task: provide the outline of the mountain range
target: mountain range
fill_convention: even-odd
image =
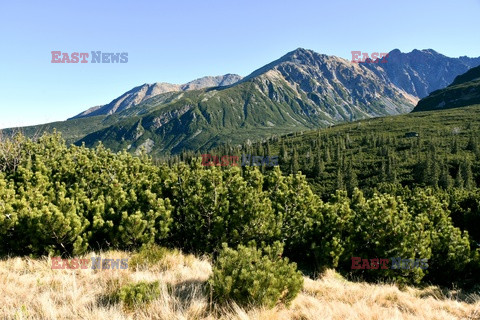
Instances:
[[[83,118],[82,117],[102,115],[108,115],[125,110],[138,105],[148,99],[163,93],[172,92],[195,90],[210,87],[228,86],[239,81],[242,77],[235,74],[227,74],[222,76],[207,76],[194,80],[182,85],[172,84],[163,82],[159,82],[152,84],[146,84],[133,88],[111,102],[105,105],[97,106],[91,108],[69,119]]]
[[[366,118],[407,113],[413,109],[419,100],[431,92],[447,86],[459,75],[480,64],[480,58],[449,58],[430,49],[403,53],[396,49],[390,52],[387,62],[356,63],[334,56],[330,56],[299,48],[268,64],[243,78],[237,75],[230,75],[202,78],[183,85],[175,85],[163,83],[147,84],[134,88],[106,105],[94,107],[66,121],[46,125],[24,128],[26,134],[57,129],[71,142],[93,146],[99,142],[114,150],[127,149],[132,152],[143,150],[155,155],[177,153],[183,150],[204,150],[225,143],[238,144],[248,140],[258,140],[269,136],[323,127],[342,122]]]

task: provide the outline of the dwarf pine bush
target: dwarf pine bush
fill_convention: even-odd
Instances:
[[[145,267],[149,268],[153,266],[158,265],[165,268],[168,266],[168,262],[165,261],[165,258],[169,255],[180,255],[180,251],[177,249],[172,249],[160,246],[156,244],[145,244],[133,255],[130,261],[130,265],[136,267]]]
[[[242,306],[251,305],[272,307],[279,303],[283,303],[287,305],[297,296],[303,285],[303,277],[300,271],[296,271],[296,263],[289,263],[288,258],[282,258],[283,247],[279,242],[275,242],[272,246],[267,246],[262,249],[258,249],[253,246],[246,247],[241,245],[235,250],[224,245],[217,260],[214,265],[213,274],[209,280],[213,293],[213,297],[217,302],[222,303],[233,301]]]
[[[122,301],[127,308],[131,309],[140,304],[147,303],[157,298],[160,294],[159,281],[151,282],[147,282],[144,281],[132,284],[128,284],[120,288],[114,295],[114,301]]]
[[[8,165],[0,173],[0,254],[61,254],[74,255],[83,254],[90,248],[115,247],[121,249],[136,247],[166,238],[172,220],[170,216],[171,208],[169,200],[162,197],[162,181],[158,178],[160,169],[147,158],[137,158],[125,152],[115,154],[100,145],[94,149],[74,146],[67,147],[64,141],[57,135],[44,135],[36,141],[26,140],[21,144],[20,157],[14,166]]]

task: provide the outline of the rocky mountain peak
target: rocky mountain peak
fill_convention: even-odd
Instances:
[[[150,84],[145,83],[126,92],[124,94],[107,104],[93,107],[77,115],[70,119],[81,118],[90,116],[105,115],[110,115],[130,108],[138,105],[148,99],[161,94],[169,92],[175,92],[201,89],[209,87],[227,86],[235,83],[242,79],[241,76],[234,74],[225,74],[227,75],[215,76],[210,76],[202,77],[181,85],[162,82]]]
[[[426,97],[430,93],[441,88],[445,87],[451,83],[457,75],[462,74],[471,68],[480,65],[480,57],[474,58],[451,58],[439,53],[432,49],[414,50],[408,53],[403,53],[397,49],[390,51],[386,63],[378,63],[380,64],[368,63],[364,66],[388,79],[396,86],[404,89],[407,93],[420,98]]]

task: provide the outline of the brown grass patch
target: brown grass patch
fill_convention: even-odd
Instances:
[[[454,292],[445,291],[433,286],[422,289],[407,287],[401,290],[393,284],[371,284],[347,281],[333,270],[328,270],[316,280],[306,278],[303,290],[288,309],[280,306],[270,310],[262,308],[243,309],[234,304],[221,307],[211,307],[205,288],[205,283],[211,273],[211,265],[208,259],[185,255],[178,251],[169,251],[152,264],[131,266],[125,270],[52,270],[50,259],[11,258],[0,261],[0,319],[182,319],[294,319],[298,320],[317,319],[480,319],[480,299],[478,295],[463,296]],[[127,310],[119,303],[111,303],[105,298],[123,285],[140,281],[159,281],[162,295],[150,303],[132,310]],[[110,251],[98,254],[103,258],[133,258],[130,252]],[[96,255],[92,253],[81,258],[89,258]]]

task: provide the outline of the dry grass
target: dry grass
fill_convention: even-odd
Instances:
[[[435,287],[430,287],[422,290],[408,287],[402,290],[393,285],[348,282],[332,270],[327,271],[323,276],[316,280],[306,278],[303,290],[288,309],[280,306],[271,310],[257,308],[246,310],[234,305],[211,310],[208,297],[203,290],[205,282],[211,273],[211,264],[207,259],[184,255],[178,252],[170,252],[154,265],[146,266],[129,266],[128,270],[51,270],[51,261],[46,258],[38,260],[23,258],[12,258],[0,261],[0,319],[7,319],[263,319],[424,319],[480,319],[480,298],[475,295],[455,299]],[[121,304],[111,304],[104,298],[124,284],[143,280],[148,281],[160,281],[162,295],[150,304],[139,306],[133,311],[127,311]],[[131,253],[111,251],[99,255],[104,258],[131,258]]]

